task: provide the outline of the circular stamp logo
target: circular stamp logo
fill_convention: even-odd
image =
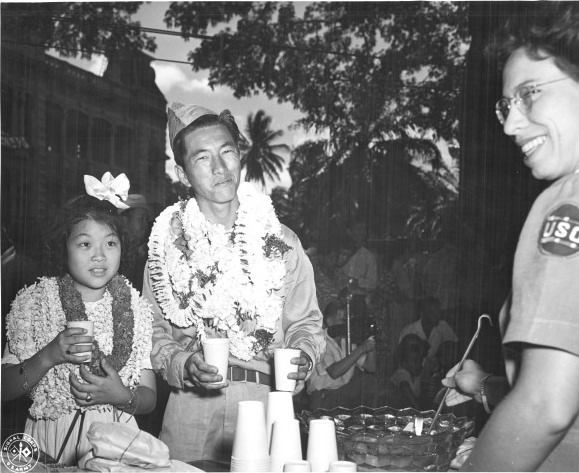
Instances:
[[[37,443],[33,437],[23,433],[18,433],[12,435],[6,439],[2,445],[2,462],[11,472],[18,473],[27,472],[33,469],[38,461],[39,455],[39,448]]]

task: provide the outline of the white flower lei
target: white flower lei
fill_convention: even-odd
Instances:
[[[282,230],[269,197],[256,191],[250,183],[242,183],[238,189],[239,207],[233,233],[229,234],[222,225],[210,223],[201,212],[195,199],[175,204],[165,209],[157,219],[151,233],[149,244],[149,265],[153,291],[166,319],[181,327],[196,326],[198,338],[204,340],[206,324],[226,334],[230,341],[230,352],[240,359],[249,360],[265,347],[255,335],[258,330],[273,334],[282,312],[283,299],[274,292],[282,288],[285,275],[284,249],[274,243],[266,249],[266,243],[272,238],[283,245]],[[171,222],[175,213],[179,214],[184,234],[187,239],[187,254],[175,244],[178,237],[171,230]]]
[[[10,363],[17,363],[30,357],[53,340],[66,326],[66,316],[62,308],[56,278],[42,278],[35,285],[21,290],[12,304],[12,308],[7,320],[7,335],[11,355],[6,361]],[[33,419],[56,419],[79,408],[70,391],[69,374],[74,372],[79,380],[79,365],[66,363],[53,367],[40,381],[34,389],[33,403],[29,411]],[[141,370],[151,368],[149,356],[152,348],[152,311],[150,306],[126,280],[131,292],[131,304],[134,320],[132,352],[125,366],[120,370],[119,375],[125,386],[136,386],[139,382]],[[112,327],[112,298],[107,290],[103,299],[97,303],[88,303],[87,314],[92,314],[89,319],[95,321],[95,338],[99,339],[100,349],[108,356],[112,350],[112,332],[104,333]],[[114,410],[112,405],[100,404],[80,409],[107,412]]]

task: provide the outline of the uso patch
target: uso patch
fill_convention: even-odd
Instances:
[[[563,204],[548,215],[544,222],[540,236],[539,244],[542,252],[562,257],[568,257],[579,253],[579,207],[569,204]]]

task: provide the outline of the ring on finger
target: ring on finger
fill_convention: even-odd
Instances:
[[[90,403],[91,401],[92,403],[92,397],[90,393],[87,393],[85,400],[85,401]]]

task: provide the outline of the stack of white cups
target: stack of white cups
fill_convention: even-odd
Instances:
[[[268,440],[268,446],[271,450],[273,425],[276,420],[291,420],[295,419],[292,395],[290,392],[276,391],[268,393],[266,413],[266,432]]]
[[[325,470],[314,470],[309,461],[304,461],[301,448],[299,421],[295,419],[292,395],[296,382],[287,378],[288,373],[297,371],[297,365],[291,364],[290,359],[300,357],[300,349],[275,349],[274,354],[276,387],[277,391],[268,393],[267,417],[264,413],[263,403],[259,401],[242,401],[238,403],[238,409],[231,461],[231,472],[255,472],[270,471],[274,472],[291,471],[327,471],[329,462],[337,459],[335,430],[332,431],[334,449],[336,453],[335,458],[322,454],[325,462]],[[327,430],[314,435],[318,439],[316,444],[323,445],[325,440],[319,436],[327,435]],[[318,462],[320,455],[314,456]],[[310,444],[312,435],[310,426]],[[327,452],[325,446],[322,451]]]
[[[268,393],[268,399],[266,419],[267,434],[269,440],[271,464],[270,468],[272,472],[282,472],[286,462],[294,460],[303,460],[299,427],[299,423],[295,418],[293,406],[292,392],[288,391],[277,391]],[[292,387],[284,385],[286,381],[293,382],[295,388],[295,380],[287,379],[288,370],[292,370],[297,366],[290,363],[291,358],[299,356],[299,350],[287,349],[276,349],[274,355],[276,366],[276,386]]]
[[[265,472],[270,471],[270,458],[268,452],[268,444],[266,430],[265,413],[262,401],[240,401],[238,405],[237,419],[231,461],[231,472]]]
[[[307,473],[312,471],[310,464],[307,460],[291,460],[285,463],[283,471],[286,472],[302,472]]]
[[[280,472],[284,471],[284,466],[288,461],[302,460],[301,440],[299,430],[299,421],[295,419],[285,419],[281,420],[276,420],[273,425],[272,434],[272,442],[270,452],[271,460],[270,471],[275,472]]]
[[[311,419],[309,425],[309,431],[307,451],[307,459],[310,463],[312,472],[325,472],[329,471],[330,463],[334,462],[338,460],[337,443],[336,439],[335,424],[333,420],[329,419]]]

